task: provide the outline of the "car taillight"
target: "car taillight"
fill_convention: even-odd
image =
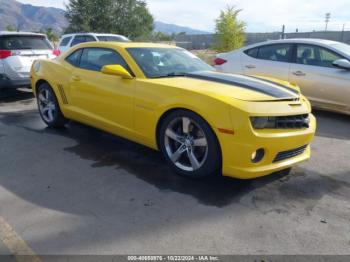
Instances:
[[[12,51],[8,50],[0,50],[0,59],[4,59],[8,57],[12,56]]]
[[[61,52],[57,49],[53,49],[52,54],[56,56],[59,56]]]
[[[216,58],[214,61],[215,65],[221,65],[227,62],[227,60],[220,58]]]

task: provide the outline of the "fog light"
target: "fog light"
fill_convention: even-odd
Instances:
[[[254,163],[256,163],[260,162],[263,158],[265,153],[264,149],[261,148],[252,153],[251,161]]]

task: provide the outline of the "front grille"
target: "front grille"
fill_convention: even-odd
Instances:
[[[276,117],[276,122],[275,122],[277,130],[278,129],[291,129],[308,128],[310,120],[309,121],[309,116],[308,114],[304,114],[302,115],[284,116],[280,116]]]
[[[277,154],[273,162],[277,162],[294,157],[300,155],[304,153],[308,145],[304,145],[304,146],[294,149],[286,151],[280,152]]]

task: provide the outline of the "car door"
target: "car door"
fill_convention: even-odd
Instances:
[[[104,74],[100,71],[104,65],[112,65],[117,64],[121,65],[132,74],[127,64],[120,54],[114,50],[105,48],[85,48],[80,51],[81,53],[78,65],[72,71],[70,82],[70,97],[71,103],[75,110],[82,116],[82,120],[93,125],[98,122],[98,126],[106,129],[112,132],[117,131],[123,135],[123,132],[131,132],[133,125],[133,96],[135,83],[133,79],[123,79],[117,76]]]
[[[293,44],[285,43],[280,44],[269,44],[256,47],[244,51],[241,58],[241,61],[244,72],[244,74],[249,75],[259,75],[263,76],[276,78],[288,81],[290,64],[292,56],[293,50]]]
[[[297,44],[295,55],[294,62],[291,66],[290,71],[290,81],[299,85],[303,94],[309,98],[315,105],[326,107],[338,107],[341,109],[349,107],[350,101],[350,72],[347,70],[337,68],[332,65],[333,61],[344,58],[342,56],[327,48],[315,45],[305,44]]]

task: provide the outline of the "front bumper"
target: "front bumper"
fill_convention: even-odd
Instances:
[[[264,176],[285,169],[310,158],[310,144],[314,136],[316,129],[316,120],[314,116],[310,114],[310,124],[309,128],[296,130],[262,130],[258,131],[251,129],[245,129],[243,132],[232,135],[219,133],[219,138],[222,152],[223,164],[222,171],[223,175],[243,179],[249,179]],[[275,159],[278,153],[295,149],[305,146],[307,145],[306,149],[300,154],[276,162]],[[253,152],[262,147],[266,153],[260,162],[254,163],[251,161]]]

